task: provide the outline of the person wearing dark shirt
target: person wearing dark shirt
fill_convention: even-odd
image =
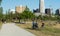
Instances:
[[[45,24],[43,22],[41,26],[43,28]]]
[[[32,22],[32,28],[34,29],[38,28],[38,26],[37,22],[33,21]]]

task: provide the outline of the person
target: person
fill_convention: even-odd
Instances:
[[[38,24],[36,20],[35,25],[36,30],[38,28]]]
[[[2,19],[3,24],[4,23],[4,19]]]
[[[35,24],[33,19],[32,24],[32,28],[35,29],[35,25],[33,24]]]
[[[32,28],[35,29],[39,28],[38,27],[37,21],[35,22],[34,23],[34,19],[32,23]]]
[[[43,28],[45,24],[43,22],[41,26]]]

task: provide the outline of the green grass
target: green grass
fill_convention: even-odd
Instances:
[[[56,25],[50,25],[50,26],[46,24],[44,28],[40,28],[41,24],[42,23],[38,24],[39,28],[40,29],[34,30],[36,29],[32,30],[32,25],[30,24],[17,24],[17,26],[18,26],[25,29],[30,32],[36,35],[37,36],[60,36],[60,29],[52,27]]]
[[[0,30],[2,26],[2,22],[0,22]]]
[[[46,27],[40,30],[40,32],[41,32],[48,35],[55,36],[60,36],[60,29],[55,28],[46,26]]]

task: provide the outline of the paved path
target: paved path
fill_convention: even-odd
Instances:
[[[0,31],[0,36],[36,36],[31,33],[23,29],[18,27],[18,26],[15,25],[15,23],[5,23],[7,24],[3,24],[2,29]]]

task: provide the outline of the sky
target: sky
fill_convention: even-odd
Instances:
[[[30,9],[31,10],[38,8],[39,8],[39,0],[2,0],[2,2],[1,6],[3,7],[4,13],[9,9],[15,9],[16,6],[21,6],[19,5],[26,6],[27,5]],[[54,11],[59,8],[60,8],[60,0],[45,0],[45,8],[53,8],[53,12]]]

